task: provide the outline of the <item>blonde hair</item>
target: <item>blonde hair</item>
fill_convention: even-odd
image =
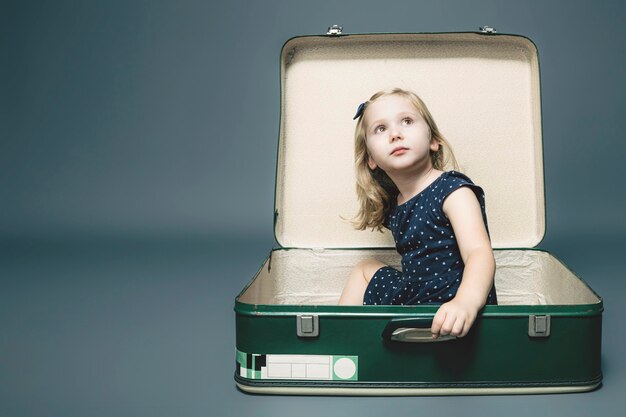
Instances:
[[[384,171],[379,167],[373,170],[368,165],[368,153],[366,143],[366,126],[364,126],[364,115],[368,105],[382,97],[392,95],[397,95],[407,98],[424,119],[430,130],[432,140],[439,142],[438,151],[429,151],[433,168],[440,170],[445,170],[446,166],[451,165],[454,170],[460,170],[450,145],[439,130],[432,116],[424,102],[413,92],[397,88],[376,92],[365,104],[365,109],[357,122],[355,130],[355,150],[356,190],[360,205],[359,212],[351,222],[356,230],[364,230],[370,227],[379,231],[383,232],[383,224],[390,208],[391,198],[399,193],[397,187]]]

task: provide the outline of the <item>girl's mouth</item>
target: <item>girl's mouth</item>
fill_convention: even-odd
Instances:
[[[398,148],[392,152],[392,155],[401,155],[405,153],[408,149],[406,148]]]

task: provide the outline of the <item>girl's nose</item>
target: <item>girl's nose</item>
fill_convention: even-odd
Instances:
[[[390,131],[390,140],[393,141],[398,139],[402,139],[402,136],[401,131],[398,126],[394,126]]]

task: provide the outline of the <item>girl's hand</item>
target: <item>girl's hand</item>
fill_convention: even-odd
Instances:
[[[469,331],[476,318],[479,309],[472,303],[456,297],[452,300],[441,305],[436,314],[432,323],[431,329],[433,340],[444,335],[450,335],[458,337],[464,337]]]

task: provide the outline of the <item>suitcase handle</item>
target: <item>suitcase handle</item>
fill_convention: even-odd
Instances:
[[[456,336],[446,335],[440,336],[436,339],[432,338],[431,328],[432,324],[432,318],[406,318],[402,319],[392,319],[386,326],[381,336],[384,340],[391,341],[413,343],[421,343],[442,342],[456,339]]]

